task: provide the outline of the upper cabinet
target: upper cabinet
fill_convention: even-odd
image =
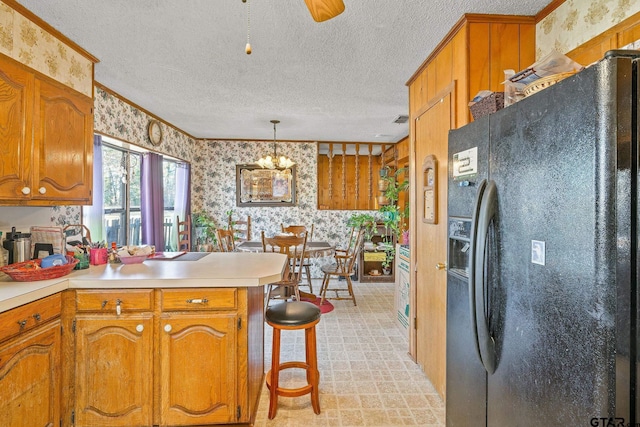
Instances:
[[[91,204],[93,148],[93,103],[92,99],[30,69],[7,57],[0,54],[0,137],[3,143],[0,149],[0,205],[32,205],[37,206],[71,204]]]
[[[79,46],[14,0],[0,0],[3,33],[11,36],[6,43],[0,43],[0,206],[26,206],[79,205],[92,204],[93,122],[93,89],[94,65],[98,60]]]

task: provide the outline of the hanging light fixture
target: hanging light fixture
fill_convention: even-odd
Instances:
[[[267,155],[261,158],[256,162],[260,167],[270,169],[287,169],[292,167],[295,163],[290,159],[284,156],[277,157],[276,129],[276,125],[281,122],[278,120],[271,120],[271,123],[273,123],[274,133],[274,142],[273,140],[274,147],[273,152],[273,156]]]
[[[247,0],[242,0],[243,3],[247,3],[247,42],[245,48],[245,53],[249,55],[252,53],[252,50],[250,42],[250,5]]]

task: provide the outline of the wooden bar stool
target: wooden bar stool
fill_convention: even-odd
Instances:
[[[278,396],[295,397],[310,393],[312,406],[315,414],[320,414],[319,393],[319,373],[317,363],[317,354],[315,326],[320,320],[321,312],[319,308],[310,302],[292,301],[273,305],[266,310],[266,323],[273,327],[272,361],[270,370],[266,375],[266,383],[270,393],[270,398],[268,418],[273,420],[277,411],[277,402]],[[305,344],[306,362],[292,361],[280,364],[280,342],[281,330],[300,330],[305,329]],[[290,368],[301,368],[306,370],[307,385],[295,389],[279,387],[279,371]]]

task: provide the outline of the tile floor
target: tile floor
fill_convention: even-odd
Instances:
[[[445,426],[445,411],[443,402],[418,365],[414,363],[408,355],[408,339],[394,320],[394,284],[360,284],[354,281],[354,290],[358,305],[354,307],[352,301],[332,301],[335,307],[333,311],[324,315],[316,327],[320,377],[320,415],[314,414],[308,395],[295,398],[280,397],[278,411],[274,420],[268,420],[267,413],[269,400],[268,389],[263,386],[256,422],[257,427],[324,426],[338,427],[355,426]],[[294,360],[304,360],[304,336],[302,331],[282,331],[281,361]],[[280,382],[289,387],[299,387],[304,381],[304,370],[290,369],[281,373]],[[265,324],[265,370],[269,369],[271,361],[271,327]],[[319,289],[319,281],[314,280],[314,289]]]

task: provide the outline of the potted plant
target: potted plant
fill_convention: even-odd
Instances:
[[[373,235],[375,234],[377,226],[376,227],[377,221],[373,215],[365,213],[355,214],[348,218],[347,223],[348,227],[362,228],[364,229],[365,239],[366,241],[370,241]]]
[[[406,219],[408,216],[408,206],[400,208],[397,203],[401,192],[406,191],[409,187],[409,183],[407,179],[399,180],[399,176],[405,174],[407,168],[401,168],[393,172],[387,165],[384,169],[388,172],[381,174],[381,180],[385,181],[383,196],[387,200],[387,204],[381,205],[378,210],[381,214],[382,218],[382,223],[386,232],[383,241],[384,244],[383,249],[386,255],[384,260],[381,264],[383,270],[383,274],[391,274],[391,266],[393,265],[395,254],[395,248],[393,244],[393,235],[399,242],[406,227]]]
[[[399,168],[393,174],[388,166],[386,166],[387,172],[381,179],[386,181],[386,188],[383,194],[388,203],[379,207],[379,211],[382,215],[383,223],[386,229],[396,236],[396,240],[399,241],[402,233],[406,227],[405,221],[408,216],[408,205],[401,209],[397,204],[401,192],[406,191],[409,187],[409,181],[406,179],[399,181],[398,177],[406,172],[407,167]]]
[[[198,250],[202,252],[210,252],[214,250],[214,247],[217,247],[217,238],[216,229],[217,227],[214,219],[210,215],[203,211],[193,214],[193,222],[196,232],[197,237],[196,239]]]
[[[390,275],[391,273],[391,266],[392,266],[395,255],[395,248],[392,246],[388,246],[390,247],[385,247],[384,252],[385,250],[385,258],[381,263],[383,275]]]

